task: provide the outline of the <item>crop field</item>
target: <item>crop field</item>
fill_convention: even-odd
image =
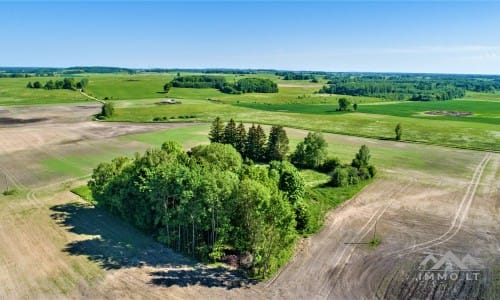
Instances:
[[[0,78],[0,248],[0,299],[39,298],[126,298],[173,299],[200,298],[243,299],[296,298],[361,299],[373,297],[395,299],[425,298],[437,293],[446,298],[476,298],[497,299],[500,294],[500,263],[498,256],[500,237],[500,153],[499,94],[468,93],[464,99],[438,102],[394,102],[368,97],[345,97],[359,104],[357,112],[335,112],[340,95],[324,95],[314,93],[326,82],[285,81],[272,74],[257,74],[278,82],[280,93],[230,95],[211,89],[172,88],[166,95],[161,86],[177,74],[173,72],[162,74],[90,74],[87,93],[100,99],[109,98],[115,105],[115,115],[104,121],[94,121],[93,116],[100,112],[101,105],[74,91],[25,89],[27,81],[46,81],[52,77],[28,78]],[[292,150],[311,130],[322,131],[328,144],[328,155],[348,164],[361,145],[367,145],[379,173],[374,180],[350,189],[333,189],[324,187],[330,176],[310,170],[300,170],[307,187],[307,200],[312,209],[316,234],[302,236],[295,247],[294,256],[287,265],[266,282],[260,282],[244,277],[238,270],[222,265],[203,264],[178,254],[89,201],[89,190],[83,187],[97,164],[120,155],[130,156],[171,139],[180,142],[186,150],[196,145],[208,143],[209,123],[217,116],[244,122],[247,126],[255,123],[262,124],[267,134],[273,124],[285,126]],[[444,280],[434,285],[418,280],[418,264],[430,253],[440,257],[449,250],[461,258],[468,254],[483,263],[479,281]],[[426,111],[459,111],[473,113],[462,117],[425,115]],[[400,122],[404,129],[402,141],[394,141],[394,126]],[[155,103],[166,98],[181,100],[182,104],[160,105]],[[374,231],[379,239],[380,245],[369,246]],[[252,75],[225,75],[228,81]]]

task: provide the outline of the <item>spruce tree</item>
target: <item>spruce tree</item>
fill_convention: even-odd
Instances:
[[[256,153],[255,151],[256,156],[255,161],[259,161],[261,162],[265,161],[266,151],[266,143],[267,137],[263,129],[259,124],[256,129],[256,149],[255,147]]]
[[[225,129],[224,127],[223,142],[225,144],[229,144],[236,148],[236,143],[237,133],[236,124],[234,120],[233,119],[229,119],[231,120],[227,123]]]
[[[245,147],[245,156],[253,160],[255,160],[255,156],[256,150],[255,152],[256,146],[255,148],[256,142],[256,128],[254,124],[251,124],[253,125],[249,128]]]
[[[289,151],[289,140],[287,136],[285,131],[282,126],[272,126],[269,137],[266,152],[266,160],[269,161],[278,160],[276,161],[281,161],[285,159],[288,151]]]
[[[253,123],[248,132],[246,147],[246,156],[252,160],[260,162],[264,161],[265,156],[266,152],[266,135],[262,127],[259,125],[256,127]]]
[[[246,129],[243,123],[241,121],[236,130],[236,136],[235,147],[238,152],[243,156],[245,156],[247,137]]]
[[[216,117],[214,121],[212,122],[211,129],[209,133],[209,140],[213,143],[223,143],[224,126],[221,121],[220,117]]]

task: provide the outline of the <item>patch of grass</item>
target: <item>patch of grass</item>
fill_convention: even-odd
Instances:
[[[3,194],[1,195],[8,196],[16,195],[20,192],[16,189],[7,189],[1,193]]]
[[[374,248],[378,246],[381,242],[381,238],[378,236],[374,236],[376,237],[373,237],[371,241],[369,243],[370,248]]]
[[[209,142],[208,135],[209,125],[198,125],[196,126],[192,126],[147,133],[143,133],[130,135],[118,138],[121,140],[128,141],[136,141],[144,143],[149,145],[158,147],[162,145],[165,141],[169,140],[173,140],[178,142],[183,145],[186,149],[190,148],[196,145]]]
[[[92,195],[91,191],[87,185],[83,185],[69,190],[73,193],[79,196],[86,201],[90,203],[95,204],[96,202]]]
[[[326,186],[307,187],[305,198],[309,207],[310,216],[311,218],[307,229],[306,234],[313,234],[319,231],[323,225],[326,213],[330,210],[340,205],[350,199],[364,187],[372,182],[372,180],[368,180],[357,184],[345,187],[334,188]]]
[[[466,100],[485,101],[500,101],[500,92],[497,91],[496,93],[487,93],[471,92],[467,92],[464,98],[462,99]]]
[[[300,173],[304,179],[306,186],[310,187],[314,187],[322,185],[326,183],[330,180],[330,176],[326,174],[322,173],[312,170],[304,169],[306,170],[300,170]]]

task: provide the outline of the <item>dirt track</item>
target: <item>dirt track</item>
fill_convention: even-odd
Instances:
[[[0,190],[6,185],[28,190],[25,198],[13,200],[0,196],[0,299],[29,298],[87,298],[184,299],[188,298],[307,299],[418,299],[429,298],[444,299],[472,297],[478,298],[495,295],[491,284],[493,273],[500,270],[500,155],[460,150],[460,156],[450,149],[422,145],[422,151],[442,151],[461,158],[449,162],[461,172],[450,177],[436,169],[432,175],[411,170],[382,170],[377,180],[340,208],[330,213],[324,227],[320,233],[303,241],[301,249],[294,258],[276,277],[265,283],[256,284],[243,279],[235,271],[198,265],[174,253],[101,210],[85,204],[69,192],[60,191],[67,176],[43,175],[37,161],[53,157],[63,157],[69,154],[84,155],[90,151],[114,152],[119,149],[111,147],[117,136],[172,127],[171,123],[144,125],[90,122],[88,116],[98,111],[98,105],[9,109],[0,111],[0,121],[5,119],[8,124],[0,124],[0,171],[7,180],[0,177]],[[483,264],[482,278],[476,281],[463,280],[438,282],[417,281],[419,263],[430,253],[440,256],[449,250],[461,258],[468,253]],[[365,244],[345,244],[352,242],[366,242],[371,239],[375,225],[383,243],[373,249]],[[119,141],[121,147],[140,150],[146,146],[139,143]],[[353,138],[356,142],[391,143]],[[333,135],[326,135],[331,142],[338,138]],[[397,147],[407,147],[403,142]]]

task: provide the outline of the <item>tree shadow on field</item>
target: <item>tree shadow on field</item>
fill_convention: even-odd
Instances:
[[[122,220],[112,215],[105,210],[87,203],[74,202],[66,204],[53,206],[49,209],[53,212],[51,216],[57,224],[63,227],[68,231],[79,235],[78,239],[67,244],[63,251],[71,255],[84,256],[97,263],[107,270],[114,269],[138,267],[153,267],[159,269],[148,273],[152,278],[149,283],[155,285],[168,286],[177,285],[181,287],[192,285],[199,285],[207,287],[220,287],[231,288],[243,286],[250,282],[240,272],[223,267],[212,268],[198,263],[175,252],[146,235]]]
[[[243,275],[236,270],[232,270],[222,267],[215,268],[180,269],[175,270],[161,271],[150,272],[150,274],[153,278],[150,283],[167,287],[176,285],[180,287],[184,287],[196,285],[200,285],[206,287],[224,287],[227,289],[247,287],[251,283],[256,283],[250,280],[243,279]]]

